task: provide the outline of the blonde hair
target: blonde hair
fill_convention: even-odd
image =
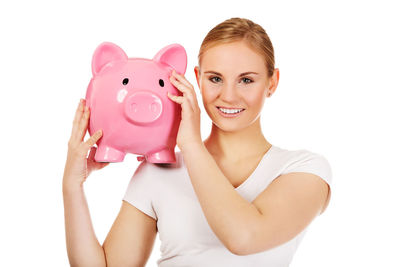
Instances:
[[[206,50],[217,45],[229,43],[237,41],[244,41],[252,48],[263,56],[265,60],[266,70],[267,68],[268,77],[272,77],[275,67],[274,49],[268,35],[261,26],[248,19],[235,17],[228,19],[217,25],[212,29],[208,33],[202,42],[198,56],[199,67],[200,66],[202,57]]]

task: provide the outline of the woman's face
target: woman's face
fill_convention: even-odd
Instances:
[[[204,106],[207,113],[213,122],[220,128],[226,131],[236,131],[247,127],[255,122],[259,117],[266,97],[275,91],[279,77],[279,70],[275,68],[275,72],[272,78],[268,79],[264,58],[253,50],[244,41],[239,41],[231,43],[218,45],[207,50],[203,55],[201,65],[201,69],[195,67],[196,78],[201,92]],[[230,114],[226,115],[219,107],[230,109],[241,109],[242,111],[234,115]]]

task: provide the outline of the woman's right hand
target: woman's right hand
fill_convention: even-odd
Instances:
[[[85,99],[81,99],[75,114],[71,136],[68,145],[68,152],[64,172],[63,183],[63,187],[78,186],[82,186],[86,179],[93,170],[101,169],[109,164],[109,162],[98,162],[94,161],[94,157],[96,149],[95,144],[102,137],[102,132],[100,129],[90,137],[87,141],[83,141],[88,127],[89,116],[90,112],[89,108],[85,104]],[[89,157],[87,154],[90,149]]]

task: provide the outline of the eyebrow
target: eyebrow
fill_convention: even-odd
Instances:
[[[239,76],[239,77],[250,74],[254,74],[258,75],[260,73],[252,72],[243,72],[245,73],[241,73]],[[215,71],[205,71],[204,74],[209,73],[215,74],[218,75],[223,76],[223,75]]]

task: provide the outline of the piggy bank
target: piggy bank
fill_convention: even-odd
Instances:
[[[183,96],[169,81],[173,68],[180,74],[185,74],[187,63],[187,57],[185,49],[180,44],[172,44],[160,49],[152,59],[138,58],[128,58],[125,52],[118,46],[109,42],[104,42],[97,47],[92,58],[92,77],[88,86],[86,94],[86,106],[90,107],[89,132],[90,136],[101,128],[103,134],[97,143],[97,148],[94,159],[98,162],[121,162],[127,153],[138,154],[137,161],[146,160],[152,163],[175,163],[176,161],[174,149],[176,145],[176,139],[181,119],[181,106],[168,98],[167,92],[177,95]]]

